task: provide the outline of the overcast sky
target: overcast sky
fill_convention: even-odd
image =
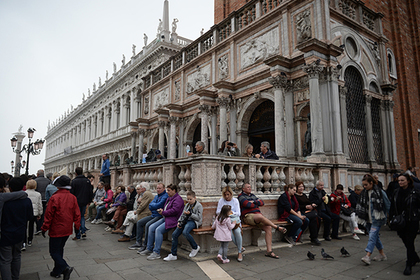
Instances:
[[[0,90],[2,109],[0,113],[0,130],[2,134],[0,141],[0,172],[11,172],[10,162],[16,158],[10,146],[10,140],[21,124],[24,132],[30,127],[37,129],[33,138],[44,138],[47,132],[48,121],[54,121],[72,106],[77,107],[81,102],[83,93],[87,94],[89,87],[92,92],[93,83],[98,84],[99,76],[104,82],[106,70],[112,74],[114,61],[120,67],[123,53],[128,60],[132,54],[132,43],[137,46],[136,53],[143,47],[143,33],[147,34],[150,42],[155,38],[159,20],[163,14],[163,0],[35,0],[0,0]],[[170,23],[175,18],[179,19],[177,32],[179,36],[194,40],[200,36],[201,29],[209,30],[214,21],[214,0],[169,0]],[[45,151],[39,155],[30,157],[30,174],[41,168],[45,157]],[[28,143],[27,136],[22,143]]]

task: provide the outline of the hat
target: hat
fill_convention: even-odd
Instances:
[[[53,185],[57,187],[58,188],[70,186],[71,180],[68,176],[64,175],[61,175],[54,180]]]
[[[155,152],[156,155],[160,155],[161,153],[161,152],[158,148]]]

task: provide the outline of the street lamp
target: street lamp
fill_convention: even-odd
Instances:
[[[38,139],[34,142],[30,142],[33,137],[36,130],[34,128],[30,128],[27,130],[29,141],[29,143],[24,145],[21,150],[20,148],[21,142],[22,141],[24,137],[24,135],[18,134],[14,136],[11,140],[11,146],[14,152],[19,155],[20,160],[19,161],[16,165],[15,172],[15,176],[19,176],[20,170],[20,169],[25,167],[26,164],[26,170],[25,174],[28,175],[29,173],[29,158],[30,154],[35,155],[36,155],[40,154],[44,144],[45,140],[39,139]],[[20,161],[22,158],[21,154],[22,152],[26,152],[27,154],[27,158],[26,162],[24,161]],[[18,138],[20,138],[20,144]]]

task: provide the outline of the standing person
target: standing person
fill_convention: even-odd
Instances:
[[[264,141],[263,143],[262,141],[260,148],[261,152],[260,153],[255,155],[255,158],[267,159],[271,159],[278,160],[279,158],[274,151],[270,150],[270,144],[268,141]]]
[[[217,217],[212,226],[213,229],[215,229],[214,238],[220,242],[220,248],[217,257],[222,263],[228,263],[231,261],[227,258],[228,244],[232,240],[231,235],[231,231],[235,226],[236,222],[232,223],[230,218],[231,210],[231,205],[224,205],[221,210],[219,215]]]
[[[22,190],[24,186],[24,182],[20,177],[9,179],[9,188],[12,193],[0,194],[0,211],[2,208],[1,218],[1,225],[0,254],[0,272],[3,280],[19,279],[21,263],[21,250],[22,244],[25,238],[25,234],[27,229],[27,223],[33,216],[32,202]],[[1,183],[4,184],[4,179]]]
[[[216,215],[219,215],[221,210],[224,205],[229,205],[231,206],[231,210],[236,217],[241,217],[241,212],[240,205],[238,199],[233,197],[233,193],[232,189],[228,186],[226,186],[226,187],[222,189],[222,198],[219,200],[216,211]],[[237,247],[238,251],[238,257],[237,259],[240,263],[243,259],[243,257],[242,252],[246,249],[242,247],[242,237],[240,219],[238,219],[239,221],[239,225],[238,223],[232,231],[232,240]]]
[[[35,234],[37,235],[41,233],[41,227],[43,223],[46,206],[47,202],[46,197],[46,190],[47,186],[52,182],[50,180],[44,177],[44,170],[41,169],[37,171],[37,177],[35,180],[37,183],[37,187],[36,191],[38,191],[41,195],[42,202],[43,208],[43,213],[40,218],[41,219],[37,220],[37,231]]]
[[[58,188],[53,185],[52,182],[47,186],[45,196],[47,204],[50,198],[58,189]],[[54,181],[58,176],[59,178],[60,174],[56,172],[52,175],[52,181]]]
[[[85,216],[86,206],[92,201],[93,197],[93,187],[91,184],[90,180],[83,175],[83,171],[82,167],[77,167],[75,170],[77,177],[72,180],[70,193],[76,196],[78,205],[81,217],[80,224],[80,230],[72,240],[80,240],[82,236],[84,238],[86,237]]]
[[[412,266],[420,262],[420,259],[415,250],[415,241],[419,227],[420,203],[420,191],[414,188],[412,177],[407,174],[403,174],[398,177],[398,182],[400,187],[396,190],[391,203],[392,205],[391,209],[395,209],[395,215],[404,215],[405,223],[405,227],[402,229],[397,231],[398,236],[402,239],[407,251],[407,256],[406,267],[403,273],[405,275],[411,275],[412,271]]]
[[[247,144],[245,147],[245,151],[242,156],[243,157],[253,158],[255,155],[255,153],[253,151],[253,146],[251,144]]]
[[[380,255],[372,259],[378,261],[388,260],[384,252],[383,245],[380,240],[379,233],[381,226],[386,223],[387,214],[390,208],[390,202],[385,192],[377,186],[377,181],[369,174],[363,175],[362,184],[364,189],[360,195],[359,201],[356,207],[356,213],[361,224],[364,225],[369,233],[369,238],[367,246],[365,250],[368,253],[360,260],[367,265],[370,265],[371,261],[370,257],[373,252],[375,245],[379,251]]]
[[[31,246],[32,244],[33,237],[34,233],[34,223],[41,218],[42,213],[43,209],[42,205],[41,194],[35,191],[37,186],[37,184],[35,180],[28,180],[27,185],[26,183],[27,188],[26,193],[28,194],[28,198],[31,200],[33,209],[33,215],[32,219],[29,220],[28,227],[28,236],[26,241],[28,246]],[[26,247],[25,246],[21,247],[26,249]]]
[[[183,213],[178,220],[178,223],[176,228],[172,235],[172,244],[171,253],[167,257],[162,260],[166,261],[170,261],[177,260],[177,255],[178,239],[181,234],[183,234],[190,244],[192,248],[192,250],[189,255],[189,257],[195,257],[200,250],[200,246],[196,243],[194,239],[190,233],[194,228],[198,228],[202,223],[203,207],[200,202],[197,202],[195,192],[191,191],[187,191],[187,204],[185,205]]]
[[[302,215],[299,207],[299,204],[295,196],[296,190],[296,186],[292,184],[284,185],[284,193],[279,197],[277,207],[278,211],[279,221],[287,221],[292,223],[292,228],[284,237],[288,243],[292,245],[296,245],[296,243],[300,238],[302,233],[308,226],[309,220],[306,216]]]
[[[309,219],[309,225],[310,237],[311,243],[318,246],[322,244],[320,242],[318,239],[318,226],[317,224],[318,214],[316,210],[316,204],[312,203],[311,202],[307,196],[303,192],[305,188],[305,187],[302,181],[298,181],[295,185],[297,186],[297,190],[295,196],[299,204],[300,211]]]
[[[344,187],[340,184],[338,184],[335,191],[331,195],[331,212],[335,214],[340,216],[340,218],[350,223],[351,230],[353,239],[360,240],[356,233],[363,234],[365,233],[358,228],[357,218],[354,209],[351,209],[351,204],[347,197],[343,191]],[[346,210],[342,210],[343,207]]]
[[[70,187],[71,180],[68,176],[62,175],[57,178],[53,183],[59,189],[50,199],[46,210],[44,223],[42,226],[42,234],[45,238],[45,232],[48,231],[49,238],[49,251],[51,256],[54,261],[54,267],[50,274],[53,277],[57,278],[63,273],[63,280],[68,280],[74,267],[70,267],[63,258],[65,244],[69,237],[73,231],[73,223],[76,234],[80,234],[80,212],[76,197],[70,193],[71,185]]]
[[[99,176],[101,176],[99,180],[104,182],[106,184],[110,184],[110,165],[109,158],[108,154],[104,154],[102,157],[103,161],[102,167]]]
[[[277,259],[279,258],[272,250],[272,234],[271,229],[273,228],[285,233],[288,231],[286,229],[271,222],[270,220],[263,216],[259,209],[259,206],[263,206],[264,202],[253,194],[251,192],[252,189],[250,183],[245,183],[242,189],[242,193],[238,197],[241,209],[241,216],[244,223],[249,225],[256,226],[260,228],[265,231],[265,238],[267,249],[265,256]]]
[[[311,191],[309,195],[309,199],[312,203],[316,205],[316,208],[318,212],[318,217],[323,219],[324,227],[324,232],[323,236],[325,241],[331,241],[331,238],[340,240],[342,239],[338,236],[339,220],[340,219],[339,215],[335,214],[330,211],[329,202],[329,197],[326,193],[324,189],[324,181],[316,181],[316,187]],[[332,223],[332,233],[330,239],[330,231],[331,221]],[[319,220],[319,226],[321,223]]]

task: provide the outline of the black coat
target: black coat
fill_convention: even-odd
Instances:
[[[37,190],[40,194],[41,192],[41,198],[43,201],[47,201],[46,200],[45,196],[46,188],[51,182],[48,178],[42,177],[38,177],[34,180],[37,182],[36,192]]]
[[[79,207],[82,207],[88,205],[93,199],[93,187],[91,184],[89,179],[88,179],[83,175],[79,175],[71,181],[71,188],[70,192],[74,195],[76,196]]]
[[[326,210],[328,214],[331,214],[329,204],[325,204],[323,200],[319,198],[318,193],[319,192],[315,187],[309,194],[309,200],[313,203],[317,205],[316,209],[318,210],[316,211],[320,211],[322,207],[322,203],[325,207],[325,211]],[[322,190],[321,193],[321,197],[324,197],[326,194],[325,190]],[[329,199],[329,196],[328,197]]]
[[[130,193],[130,195],[129,199],[127,203],[127,211],[131,211],[133,210],[133,206],[135,201],[135,198],[137,194],[136,190],[134,190],[134,191]]]

